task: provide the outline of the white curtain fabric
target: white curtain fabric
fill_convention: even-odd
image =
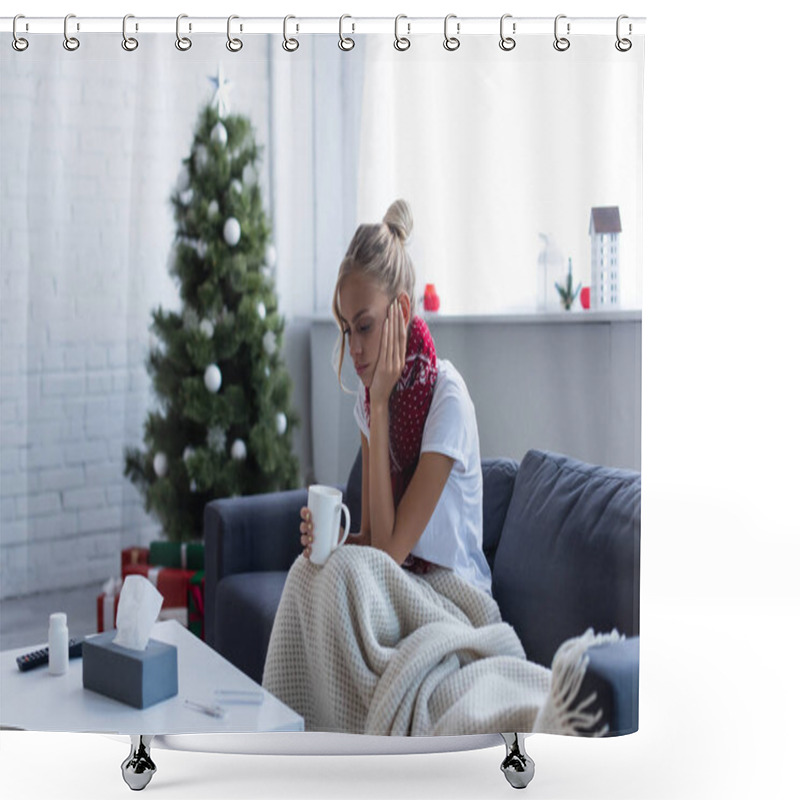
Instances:
[[[408,199],[417,221],[411,250],[421,287],[434,282],[445,313],[472,314],[560,310],[554,282],[563,283],[571,257],[575,282],[588,286],[591,276],[589,225],[591,207],[618,206],[621,214],[621,308],[641,308],[641,201],[643,44],[623,54],[614,48],[614,36],[575,36],[569,50],[557,53],[549,36],[520,37],[514,50],[502,52],[495,36],[465,37],[457,52],[446,52],[437,37],[417,37],[408,52],[397,52],[387,37],[367,36],[360,155],[358,211],[360,221],[379,219],[395,196]]]

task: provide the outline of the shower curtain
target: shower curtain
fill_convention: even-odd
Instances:
[[[643,36],[620,39],[619,21],[600,34],[574,35],[556,20],[555,32],[524,35],[506,19],[505,34],[463,34],[454,18],[444,32],[395,37],[390,33],[296,34],[297,48],[284,33],[194,35],[188,49],[178,48],[173,33],[139,33],[136,46],[116,33],[29,34],[25,49],[3,45],[1,58],[2,338],[2,599],[103,582],[118,575],[121,550],[159,540],[200,538],[204,505],[215,497],[271,492],[306,485],[315,477],[343,484],[358,443],[350,397],[319,407],[326,393],[339,392],[334,372],[321,381],[311,352],[319,334],[332,347],[336,337],[329,311],[339,264],[358,224],[379,221],[393,199],[407,199],[416,220],[409,252],[416,266],[419,310],[440,339],[464,348],[465,377],[476,406],[483,455],[520,458],[532,445],[634,472],[639,468],[642,272],[642,148]],[[498,386],[491,357],[467,361],[489,342],[499,363],[515,365]],[[525,352],[525,329],[547,332],[542,353]],[[587,323],[604,325],[602,343],[581,351]],[[547,379],[525,378],[526,365],[544,357]],[[508,391],[514,411],[508,415],[487,400]],[[347,455],[335,459],[334,431],[347,439]],[[513,643],[487,656],[522,659]],[[615,325],[620,322],[639,325],[631,339]],[[240,344],[248,362],[231,367]]]

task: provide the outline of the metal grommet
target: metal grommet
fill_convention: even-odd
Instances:
[[[188,37],[182,36],[180,32],[180,25],[181,19],[188,18],[188,14],[178,14],[176,21],[176,48],[184,52],[191,48],[192,44],[192,40]],[[191,24],[190,29],[191,31]]]
[[[80,41],[75,37],[68,36],[68,22],[70,18],[75,18],[76,14],[66,14],[64,22],[64,39],[63,46],[67,51],[76,51],[80,45]]]
[[[407,19],[407,15],[398,15],[395,19],[395,36],[394,47],[399,51],[405,51],[409,49],[411,45],[410,39],[406,37],[399,37],[399,19]],[[410,23],[407,23],[408,32],[410,35]]]
[[[570,45],[570,41],[565,37],[559,37],[558,26],[559,20],[568,18],[563,13],[556,16],[554,24],[554,34],[555,40],[553,45],[556,50],[563,52],[569,49]],[[568,21],[567,26],[567,34],[570,34],[570,24]]]
[[[232,15],[228,17],[227,26],[227,38],[226,47],[231,52],[238,52],[243,48],[243,43],[240,39],[232,37],[231,30],[231,24],[234,19],[239,19],[238,15]]]
[[[450,19],[456,18],[456,14],[449,14],[445,17],[444,24],[444,40],[443,44],[444,48],[451,52],[457,50],[460,46],[460,40],[456,37],[452,37],[448,36],[448,24]],[[460,32],[460,23],[457,23],[457,33]]]
[[[29,45],[28,40],[19,36],[17,32],[17,23],[19,19],[25,18],[24,15],[19,14],[14,17],[13,22],[12,31],[13,35],[12,46],[17,52],[23,52]]]
[[[139,44],[137,39],[127,35],[127,20],[135,17],[131,14],[124,15],[122,26],[122,33],[123,39],[121,45],[126,51],[131,52],[137,49]]]
[[[627,38],[621,38],[620,33],[620,24],[623,19],[628,19],[628,15],[620,15],[616,21],[616,37],[615,48],[621,52],[626,52],[630,50],[632,46],[631,40]],[[632,27],[629,22],[628,29],[628,33],[632,33]]]
[[[299,41],[295,38],[288,38],[288,20],[297,18],[292,15],[288,15],[284,18],[283,31],[283,36],[284,40],[282,44],[283,49],[288,52],[295,52],[299,47]]]
[[[502,50],[507,51],[513,50],[516,45],[516,41],[511,37],[504,36],[504,24],[506,19],[512,18],[512,14],[505,14],[501,17],[500,24],[500,40],[499,45]],[[512,30],[515,33],[517,29],[514,22]]]
[[[338,45],[341,50],[345,51],[349,51],[353,49],[355,45],[354,39],[348,37],[344,37],[343,32],[343,23],[345,19],[352,19],[351,15],[345,14],[340,17],[339,24],[339,40]],[[355,30],[355,26],[353,22],[352,29],[354,33]]]

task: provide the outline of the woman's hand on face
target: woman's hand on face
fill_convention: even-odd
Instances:
[[[304,547],[303,554],[308,559],[311,554],[311,546],[313,542],[313,522],[311,516],[310,508],[304,506],[301,510],[300,515],[302,520],[300,524],[301,538],[301,545]]]
[[[395,385],[401,377],[405,362],[406,346],[406,328],[399,300],[395,299],[389,306],[387,317],[383,325],[380,350],[374,374],[370,386],[370,404],[383,403],[387,404]]]

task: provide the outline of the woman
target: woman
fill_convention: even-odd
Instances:
[[[491,575],[482,548],[482,478],[476,418],[464,381],[450,362],[438,359],[427,325],[414,314],[414,271],[404,245],[413,225],[408,205],[400,199],[390,206],[381,224],[359,226],[340,268],[332,309],[341,328],[339,382],[346,343],[361,384],[355,409],[362,447],[362,531],[349,539],[366,547],[337,547],[321,568],[299,556],[289,571],[270,637],[262,685],[304,718],[305,730],[383,735],[452,735],[541,730],[568,732],[597,722],[597,717],[571,708],[585,670],[584,652],[594,638],[573,645],[555,682],[548,668],[529,662],[517,634],[502,619],[491,593]],[[308,558],[314,543],[314,522],[306,506],[301,510],[301,543]]]
[[[482,590],[491,593],[491,574],[482,549],[482,477],[475,411],[462,377],[450,362],[437,359],[434,344],[425,322],[415,315],[415,273],[405,248],[413,223],[408,203],[399,199],[391,205],[380,224],[360,225],[341,264],[334,294],[333,312],[340,327],[339,380],[346,345],[361,384],[354,412],[361,434],[362,470],[362,531],[348,538],[349,543],[368,545],[388,553],[397,563],[420,574],[435,566],[449,568]],[[301,509],[301,541],[307,558],[313,546],[313,521],[308,507]]]

